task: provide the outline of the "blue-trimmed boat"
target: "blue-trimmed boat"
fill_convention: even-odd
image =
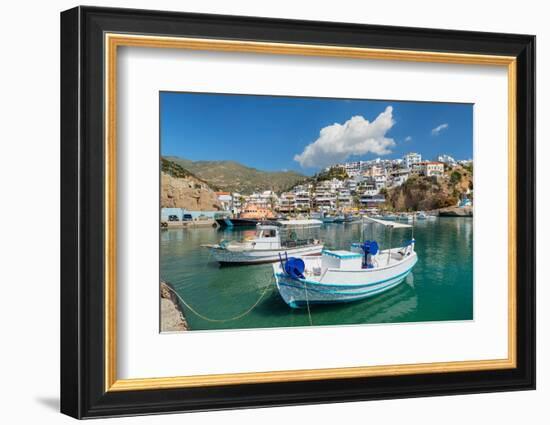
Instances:
[[[279,263],[273,265],[275,279],[278,290],[284,301],[292,308],[304,307],[310,304],[350,302],[367,298],[384,292],[401,284],[412,270],[418,259],[414,247],[416,241],[412,238],[401,246],[380,250],[376,241],[367,241],[352,244],[350,250],[323,250],[320,257],[301,258],[281,257]],[[368,220],[385,226],[391,229],[407,227],[412,228],[410,225],[373,219]]]

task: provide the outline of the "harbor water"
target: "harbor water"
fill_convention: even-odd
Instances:
[[[469,320],[473,320],[473,220],[469,218],[439,218],[432,221],[425,220],[416,222],[414,228],[418,261],[412,272],[402,284],[382,294],[360,301],[349,303],[311,306],[310,312],[306,309],[292,309],[281,298],[275,286],[271,264],[238,266],[220,266],[201,245],[218,243],[221,239],[240,240],[255,233],[255,229],[220,230],[212,228],[178,229],[160,230],[160,277],[171,284],[184,302],[203,317],[199,316],[184,305],[183,308],[190,330],[238,329],[310,326],[310,314],[312,324],[321,326],[363,324]],[[329,249],[349,249],[350,243],[366,239],[376,239],[384,250],[390,244],[390,231],[375,225],[366,225],[358,222],[343,224],[324,224],[321,228],[297,231],[302,235],[321,239]],[[412,235],[410,229],[396,229],[391,232],[391,246],[398,246]],[[258,304],[247,314],[235,320],[228,320],[240,315],[256,303],[265,291]]]

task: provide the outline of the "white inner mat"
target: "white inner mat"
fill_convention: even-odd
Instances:
[[[118,62],[118,275],[117,279],[118,337],[118,375],[119,379],[343,367],[507,358],[507,78],[507,68],[471,65],[432,64],[255,54],[245,54],[125,47],[119,49]],[[469,321],[218,331],[159,334],[159,94],[160,90],[400,100],[463,102],[474,103],[474,154],[476,199],[474,225],[474,321]]]

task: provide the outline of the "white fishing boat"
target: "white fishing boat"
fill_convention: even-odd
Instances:
[[[298,257],[312,255],[318,255],[322,252],[323,244],[319,240],[311,238],[303,239],[298,239],[295,232],[291,232],[290,238],[284,239],[281,238],[281,231],[286,232],[278,226],[272,225],[258,225],[256,235],[249,239],[242,241],[232,241],[222,240],[219,244],[202,246],[209,249],[213,257],[221,264],[252,264],[277,262],[282,254],[296,256]]]
[[[416,215],[417,220],[424,220],[428,219],[428,215],[425,212],[421,211],[419,213],[418,211],[417,217]]]
[[[350,250],[323,250],[321,256],[306,258],[297,258],[282,256],[279,262],[272,265],[277,287],[282,298],[292,309],[320,303],[335,303],[356,301],[382,293],[402,283],[417,262],[417,255],[415,251],[415,241],[413,237],[401,246],[391,247],[391,234],[393,229],[414,228],[408,224],[366,218],[370,222],[390,229],[390,248],[380,250],[377,241],[371,240],[352,244]]]
[[[291,228],[289,227],[302,229],[317,228],[321,227],[323,221],[316,219],[286,219],[284,220],[278,220],[277,223],[281,226]]]

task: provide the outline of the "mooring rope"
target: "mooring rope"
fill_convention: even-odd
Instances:
[[[313,326],[311,313],[310,308],[309,300],[308,296],[307,283],[304,282],[304,286],[306,298],[307,309],[310,326]]]
[[[167,286],[170,291],[175,294],[178,299],[193,313],[197,316],[206,321],[218,323],[228,322],[237,320],[245,316],[251,312],[260,302],[263,298],[269,289],[272,288],[271,281],[266,285],[260,296],[252,306],[242,313],[232,317],[224,319],[217,319],[208,317],[200,313],[196,310],[183,299],[175,290],[168,286]]]

